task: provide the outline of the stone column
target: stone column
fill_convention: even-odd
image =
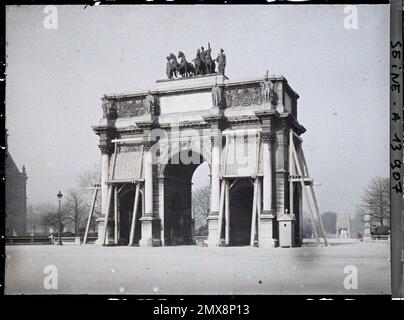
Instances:
[[[107,182],[109,174],[110,151],[108,146],[104,145],[99,145],[101,152],[101,179],[100,183],[101,191],[101,216],[96,220],[97,224],[98,234],[98,239],[96,240],[96,244],[102,244],[104,237],[104,228],[105,218],[107,213],[108,199],[108,186]],[[108,244],[108,236],[106,241]],[[108,235],[108,229],[107,232]]]
[[[300,241],[301,246],[303,243],[303,193],[302,195],[303,191],[301,186],[300,184],[297,188],[299,203],[298,213],[299,215],[299,223]]]
[[[287,124],[283,119],[278,124],[277,128],[274,132],[276,135],[276,144],[274,144],[275,162],[275,171],[274,184],[276,180],[276,203],[274,206],[276,209],[276,215],[282,215],[289,206],[289,193],[288,168],[289,154],[288,150],[289,146],[289,138]]]
[[[116,133],[115,122],[118,116],[116,106],[116,101],[112,99],[107,99],[105,96],[102,100],[103,116],[102,125],[96,127],[94,130],[99,137],[99,147],[101,151],[101,180],[100,182],[102,202],[101,217],[96,220],[98,229],[98,238],[95,244],[103,244],[104,236],[104,228],[105,218],[108,208],[108,195],[109,187],[107,183],[109,175],[110,157],[114,150],[113,145],[111,141],[116,137]],[[110,239],[112,241],[112,229],[109,225],[107,230],[106,245]]]
[[[144,179],[144,215],[140,218],[141,224],[141,238],[139,242],[139,246],[151,247],[154,245],[153,240],[153,230],[156,218],[153,211],[153,163],[152,154],[150,150],[151,144],[148,140],[144,145],[143,165]]]
[[[164,176],[160,176],[158,177],[159,195],[159,208],[160,228],[160,233],[161,233],[160,237],[162,246],[165,246],[165,225],[164,227],[165,221],[164,202],[164,192],[165,178]]]
[[[263,211],[260,217],[259,235],[258,239],[259,243],[259,247],[276,247],[276,241],[273,237],[273,219],[274,219],[272,202],[273,194],[273,174],[272,157],[271,155],[272,151],[272,147],[273,135],[271,131],[266,131],[261,134],[262,144],[262,150],[263,172]]]
[[[144,159],[144,167],[145,189],[145,216],[152,216],[153,214],[153,177],[152,162],[152,158],[150,150],[150,147],[146,147],[148,148],[145,148]]]
[[[215,130],[211,140],[212,144],[211,159],[211,209],[208,218],[208,238],[207,242],[208,246],[216,245],[217,239],[218,218],[220,202],[220,168],[222,145],[222,136],[220,130]]]
[[[214,141],[213,143],[212,150],[212,177],[211,181],[212,185],[211,211],[214,212],[219,212],[219,204],[220,182],[220,166],[221,150],[221,146],[219,142],[218,141]],[[219,137],[218,137],[213,140],[220,140],[219,139]]]

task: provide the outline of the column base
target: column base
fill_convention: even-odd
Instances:
[[[101,246],[103,245],[104,233],[104,229],[105,217],[100,217],[96,219],[97,226],[97,230],[98,236],[96,241],[95,242],[96,245],[100,245]],[[114,243],[114,237],[112,233],[111,222],[112,221],[111,219],[108,227],[107,230],[107,237],[105,245],[110,245]]]
[[[278,245],[278,240],[276,239],[264,239],[259,241],[259,248],[276,248]]]
[[[103,230],[104,222],[105,218],[101,217],[100,217],[96,219],[97,227],[97,238],[95,242],[96,245],[102,245],[103,234]]]
[[[218,233],[218,229],[217,231],[218,225],[218,212],[214,212],[212,211],[210,215],[207,217],[208,227],[208,237],[205,243],[208,247],[216,247],[220,245],[217,243]]]
[[[140,239],[139,242],[139,247],[151,247],[155,246],[153,244],[153,240],[150,238],[146,239]]]
[[[140,217],[141,225],[141,238],[139,241],[139,247],[152,247],[161,246],[161,239],[160,239],[156,236],[157,232],[157,224],[160,220],[160,219],[154,216],[145,216],[141,218]]]
[[[273,222],[274,216],[271,211],[264,210],[260,217],[260,221],[258,242],[258,247],[263,248],[274,248],[278,246],[278,240],[273,238]]]

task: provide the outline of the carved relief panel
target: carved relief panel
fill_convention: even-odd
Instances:
[[[106,118],[109,113],[114,110],[119,118],[136,117],[146,114],[154,113],[158,113],[158,108],[157,99],[151,96],[147,96],[143,98],[139,97],[128,99],[103,99],[103,105],[102,103],[103,113],[103,117]],[[150,100],[153,98],[154,102]]]

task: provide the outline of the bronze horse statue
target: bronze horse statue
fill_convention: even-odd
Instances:
[[[201,57],[204,62],[205,66],[205,73],[214,73],[215,71],[215,62],[212,58],[211,55],[211,49],[209,44],[208,50],[204,50],[203,46],[202,48],[201,46],[202,51],[201,53]]]
[[[206,50],[202,47],[199,49],[197,49],[196,58],[192,60],[194,64],[191,63],[186,60],[185,54],[181,51],[178,52],[179,63],[175,54],[171,53],[167,56],[166,69],[166,74],[168,79],[177,78],[180,74],[182,77],[197,76],[215,73],[215,66],[216,68],[215,60],[213,60],[211,56],[211,52],[210,43],[208,43],[208,49]]]
[[[199,48],[197,51],[196,57],[197,58],[193,59],[195,67],[195,75],[202,75],[206,73],[206,66],[204,61],[201,56],[201,52]]]
[[[195,68],[193,64],[188,62],[186,59],[185,54],[181,51],[179,51],[178,56],[178,57],[180,60],[178,71],[182,77],[195,75]]]

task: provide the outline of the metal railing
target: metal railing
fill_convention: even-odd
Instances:
[[[57,237],[51,236],[6,236],[6,245],[52,245],[57,243]],[[69,236],[67,237],[62,237],[62,243],[71,244],[82,244],[83,240],[82,236],[79,237]],[[95,243],[97,237],[88,237],[87,243]]]

